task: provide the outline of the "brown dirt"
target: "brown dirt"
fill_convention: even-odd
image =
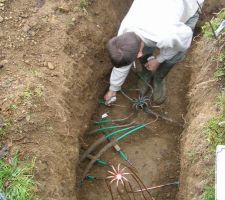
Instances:
[[[4,4],[4,11],[0,11],[0,16],[4,19],[1,23],[0,38],[0,60],[4,67],[0,72],[1,77],[0,81],[1,117],[9,125],[5,138],[1,139],[2,144],[12,140],[14,149],[20,148],[21,156],[36,156],[36,179],[38,183],[38,192],[42,199],[75,199],[75,170],[79,151],[78,136],[86,130],[97,101],[100,90],[99,79],[105,75],[109,68],[104,48],[106,42],[116,30],[122,16],[129,6],[129,1],[116,3],[112,1],[97,1],[87,13],[79,9],[79,1],[45,1],[43,8],[37,8],[35,1],[7,0]],[[105,12],[108,7],[112,9],[109,14]],[[108,14],[108,20],[101,16]]]
[[[131,0],[123,1],[98,0],[94,1],[88,10],[80,11],[79,0],[52,0],[46,1],[36,0],[45,3],[41,8],[37,8],[37,1],[7,0],[4,3],[4,10],[0,10],[0,16],[4,19],[0,24],[0,64],[5,66],[0,69],[0,116],[7,125],[6,135],[1,138],[1,145],[12,141],[13,145],[12,150],[20,149],[21,157],[36,157],[36,170],[35,177],[38,183],[37,191],[42,199],[50,200],[63,199],[67,200],[76,199],[76,169],[80,148],[78,138],[88,129],[93,112],[97,118],[107,108],[101,108],[96,112],[97,99],[107,86],[102,80],[109,71],[110,65],[104,48],[107,41],[117,30],[122,18],[129,7]],[[181,130],[159,120],[149,128],[125,140],[121,145],[134,162],[147,186],[165,183],[178,179],[179,169],[178,147]],[[168,101],[160,108],[156,108],[157,111],[164,113],[175,119],[181,119],[181,115],[186,113],[187,100],[185,96],[190,74],[190,67],[193,62],[203,63],[199,60],[187,61],[182,64],[178,65],[169,76],[168,85]],[[96,191],[101,192],[102,183],[96,184],[89,183],[79,191],[80,199],[104,199],[104,193],[96,197]],[[176,187],[160,190],[153,194],[158,199],[174,199],[177,191]],[[198,193],[192,181],[186,183],[186,179],[181,175],[183,183],[180,195],[190,193],[186,186],[193,189],[194,194]],[[125,109],[122,114],[120,109],[114,108],[110,110],[110,116],[117,118],[128,114],[131,109]],[[115,163],[120,162],[119,156],[109,150],[105,158],[111,160],[115,159]],[[181,169],[187,174],[190,164],[184,164],[186,160],[185,154]],[[146,121],[152,119],[140,112],[136,119]],[[193,99],[193,105],[202,109],[201,102]],[[128,103],[124,98],[120,97],[121,103],[127,105]],[[98,168],[94,168],[96,173],[101,173]],[[130,82],[134,86],[133,77]],[[189,143],[183,145],[189,147]],[[91,192],[90,198],[87,192]],[[192,117],[188,114],[188,119]]]
[[[181,146],[181,173],[180,180],[181,182],[179,195],[178,199],[185,200],[200,200],[206,186],[213,184],[214,178],[214,163],[215,157],[208,148],[208,143],[204,135],[204,128],[207,124],[208,120],[218,115],[217,98],[220,92],[221,88],[218,80],[214,77],[214,73],[217,68],[218,64],[217,62],[212,62],[212,58],[219,55],[219,48],[215,41],[202,38],[197,44],[192,53],[193,56],[190,56],[192,65],[191,64],[192,77],[189,86],[191,89],[189,92],[189,96],[190,102],[188,108],[188,112],[185,118],[186,118],[188,124],[182,134]]]

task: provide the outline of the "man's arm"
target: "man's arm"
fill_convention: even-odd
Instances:
[[[119,68],[114,67],[111,74],[110,81],[110,85],[109,90],[104,97],[106,101],[110,100],[113,96],[116,96],[116,94],[121,88],[121,87],[125,81],[127,76],[128,76],[130,69],[132,65],[131,63],[130,65]]]

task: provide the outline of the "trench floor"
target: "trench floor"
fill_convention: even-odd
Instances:
[[[141,179],[147,187],[155,186],[177,181],[179,180],[179,172],[180,168],[179,161],[179,139],[183,129],[182,128],[159,119],[146,128],[141,130],[119,142],[120,146],[128,156],[137,170]],[[174,120],[183,122],[183,116],[185,116],[187,104],[186,94],[188,89],[189,76],[190,74],[187,61],[174,67],[167,78],[167,91],[168,97],[165,103],[159,107],[151,108],[155,111],[171,118]],[[100,106],[93,116],[93,120],[99,120],[102,114],[107,113],[113,119],[124,118],[134,112],[133,118],[127,121],[129,122],[134,121],[138,123],[146,123],[154,120],[155,118],[141,111],[135,112],[132,109],[131,102],[121,94],[119,94],[117,103],[123,107],[114,106],[110,107]],[[96,180],[94,181],[86,181],[82,187],[78,186],[78,199],[87,200],[106,200],[111,199],[110,193],[104,181],[102,180]],[[170,186],[154,190],[151,192],[155,200],[172,200],[176,199],[176,195],[178,190],[178,186]],[[111,148],[100,158],[116,166],[120,163],[125,163],[113,148]],[[85,135],[81,142],[82,146],[81,153],[102,135],[101,133],[97,133],[91,136]],[[95,164],[88,175],[94,175],[98,177],[106,177],[108,168]],[[132,71],[125,85],[126,88],[136,88],[137,78]],[[79,165],[78,170],[77,182],[79,183],[82,174],[89,161],[87,160]],[[129,91],[128,94],[133,97],[137,96],[136,91]],[[136,199],[143,199],[140,193],[135,195]],[[90,129],[96,129],[97,127],[93,125]]]

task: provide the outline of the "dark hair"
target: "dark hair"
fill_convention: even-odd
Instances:
[[[107,47],[109,54],[109,56],[113,65],[118,68],[124,66],[131,64],[136,58],[141,46],[141,40],[135,33],[131,32],[127,32],[117,37],[115,37],[109,40]]]

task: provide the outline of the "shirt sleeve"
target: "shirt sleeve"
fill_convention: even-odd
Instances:
[[[132,64],[130,64],[130,65],[118,68],[114,67],[111,74],[110,81],[110,88],[108,88],[112,91],[118,91],[122,88],[121,87],[125,81],[127,76],[128,76],[129,72],[131,68]]]
[[[156,58],[156,60],[160,63],[164,62],[165,60],[169,60],[175,56],[175,55],[179,53],[179,51],[177,51],[171,48],[162,48],[160,49],[160,53]]]

